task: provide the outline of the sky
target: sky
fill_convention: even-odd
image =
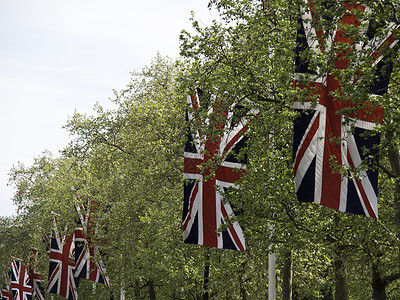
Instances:
[[[130,82],[130,72],[139,71],[151,62],[158,52],[163,56],[174,58],[179,56],[179,34],[182,29],[191,30],[191,11],[195,11],[195,18],[205,26],[217,17],[217,11],[207,9],[208,0],[155,0],[149,1],[127,0],[0,0],[0,203],[0,216],[10,216],[16,213],[16,209],[11,200],[15,190],[8,183],[10,169],[20,163],[29,166],[33,164],[34,158],[40,156],[43,151],[49,151],[56,157],[69,140],[68,132],[62,127],[75,111],[93,115],[93,108],[96,102],[107,108],[112,108],[113,89],[121,90]]]

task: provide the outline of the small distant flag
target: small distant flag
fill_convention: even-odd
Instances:
[[[51,238],[50,243],[49,259],[50,263],[49,270],[49,276],[47,288],[48,293],[59,295],[70,300],[78,300],[78,295],[74,275],[75,266],[74,247],[73,233],[62,236],[58,229],[57,223],[57,219],[54,215],[54,237]]]
[[[26,266],[22,262],[12,259],[11,268],[11,278],[10,283],[13,299],[18,300],[31,300],[32,298],[33,290],[32,286],[32,282],[27,271]]]
[[[11,292],[9,288],[2,288],[1,291],[1,299],[4,300],[13,300],[12,292]]]
[[[77,205],[76,208],[79,215],[79,224],[75,229],[75,261],[76,263],[74,276],[78,279],[85,279],[104,284],[109,285],[109,280],[105,273],[106,272],[100,259],[100,254],[95,243],[96,223],[95,216],[97,203],[92,202],[90,206],[86,209],[82,206]],[[78,195],[77,197],[79,201]]]
[[[44,288],[43,283],[44,279],[43,275],[37,272],[37,258],[38,254],[36,250],[32,250],[29,259],[28,269],[28,273],[32,283],[32,287],[33,291],[32,296],[37,298],[39,300],[45,300],[44,293]]]

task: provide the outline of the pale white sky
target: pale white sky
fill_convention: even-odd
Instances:
[[[50,150],[55,158],[69,140],[68,133],[61,128],[74,111],[90,114],[96,101],[106,107],[111,107],[112,89],[123,89],[129,82],[131,71],[140,70],[151,61],[158,51],[164,56],[177,57],[179,52],[179,34],[181,30],[191,28],[190,11],[194,11],[197,19],[208,25],[212,19],[217,17],[215,10],[209,11],[207,7],[208,0],[154,0],[150,1],[128,0],[0,0],[0,203],[0,216],[12,215],[15,211],[11,198],[14,190],[7,186],[9,170],[19,162],[29,165],[43,150]]]

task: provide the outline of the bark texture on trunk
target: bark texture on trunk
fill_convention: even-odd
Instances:
[[[347,300],[348,298],[348,281],[346,264],[345,257],[342,251],[336,251],[335,256],[334,264],[335,274],[335,300]]]
[[[292,294],[293,272],[293,265],[292,250],[288,249],[284,251],[283,256],[284,262],[282,272],[282,300],[292,300]]]

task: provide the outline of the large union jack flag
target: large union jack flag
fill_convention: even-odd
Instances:
[[[32,250],[29,258],[28,271],[29,276],[32,282],[32,287],[33,291],[32,296],[35,297],[40,300],[45,300],[44,293],[44,287],[42,283],[43,283],[44,279],[43,275],[39,273],[36,271],[37,267],[37,258],[38,254],[36,250]]]
[[[11,268],[11,279],[10,283],[11,289],[13,295],[13,299],[18,300],[31,300],[33,291],[32,286],[32,282],[30,278],[25,265],[21,262],[12,259]]]
[[[222,135],[215,137],[205,136],[199,129],[193,134],[189,134],[184,153],[184,177],[187,181],[184,188],[183,235],[185,243],[204,245],[215,248],[245,250],[245,241],[242,229],[237,221],[228,221],[234,216],[234,212],[230,204],[222,201],[224,189],[232,186],[239,181],[241,176],[244,172],[244,165],[235,156],[245,144],[246,140],[244,134],[248,131],[248,127],[243,121],[234,123],[233,112],[221,108],[216,97],[209,97],[210,95],[198,89],[196,94],[189,95],[187,101],[190,108],[185,115],[188,122],[195,122],[198,117],[197,113],[200,104],[206,107],[206,103],[214,104],[214,108],[209,110],[208,119],[209,126],[219,126],[223,131]],[[223,121],[213,121],[212,115],[222,116]],[[210,167],[212,162],[216,162],[215,167]],[[225,126],[219,124],[228,123]],[[222,225],[225,229],[221,230]]]
[[[58,229],[56,216],[54,219],[55,226],[54,233],[54,237],[51,238],[50,243],[49,259],[50,263],[49,270],[49,276],[47,288],[47,292],[53,294],[57,294],[70,300],[76,300],[78,297],[74,275],[75,266],[74,251],[74,242],[73,233],[62,236]]]
[[[99,258],[100,254],[98,248],[95,244],[96,224],[95,217],[96,205],[93,201],[87,210],[82,206],[76,205],[79,216],[79,224],[75,230],[75,278],[80,279],[87,279],[98,283],[109,284],[109,278],[105,275],[105,271],[102,262]],[[78,195],[76,200],[79,200]]]
[[[337,93],[341,93],[342,86],[333,71],[347,69],[350,63],[346,55],[350,44],[355,45],[353,49],[370,53],[370,62],[375,71],[375,80],[371,82],[368,91],[371,97],[379,97],[387,92],[391,67],[389,55],[383,55],[384,50],[393,48],[397,42],[391,32],[384,37],[376,35],[377,23],[364,27],[359,27],[361,32],[366,38],[363,42],[355,42],[344,32],[344,28],[357,28],[361,24],[354,12],[367,15],[370,11],[368,7],[348,2],[334,2],[342,8],[338,10],[342,13],[336,21],[331,16],[324,20],[331,25],[336,23],[336,30],[324,28],[321,15],[317,13],[317,7],[313,1],[305,0],[305,4],[302,8],[302,16],[297,37],[296,60],[296,75],[295,86],[303,90],[307,89],[317,98],[317,102],[296,100],[293,108],[301,113],[294,125],[294,143],[293,147],[295,188],[299,200],[303,202],[315,202],[333,209],[378,218],[377,185],[378,174],[376,169],[362,169],[357,173],[350,171],[358,168],[368,155],[374,154],[374,145],[380,144],[379,134],[370,134],[376,125],[382,121],[382,109],[370,105],[371,102],[362,103],[365,107],[352,114],[342,113],[344,109],[355,108],[354,102],[333,98]],[[333,68],[324,72],[312,67],[309,60],[305,58],[304,54],[314,55],[319,52],[326,53],[341,44],[342,48],[334,57]],[[319,11],[332,9],[327,1],[321,1]],[[335,164],[349,171],[343,172],[333,171]],[[387,25],[395,29],[392,24]]]

